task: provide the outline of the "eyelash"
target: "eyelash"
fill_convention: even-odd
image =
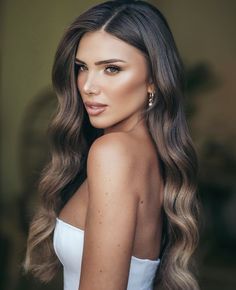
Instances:
[[[112,71],[114,72],[110,72],[111,74],[115,73],[119,73],[117,72],[121,71],[121,68],[117,66],[113,65],[108,65],[110,66],[106,66],[105,69],[111,68],[116,70],[116,72]],[[75,64],[77,72],[80,72],[80,68],[83,67],[84,67],[86,66],[76,63]]]

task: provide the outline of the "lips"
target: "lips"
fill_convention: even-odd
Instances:
[[[87,102],[89,101],[85,102],[86,109],[89,115],[95,116],[101,113],[106,109],[107,105],[101,103],[93,102]]]
[[[86,101],[85,104],[86,106],[91,107],[103,107],[108,105],[96,102]]]

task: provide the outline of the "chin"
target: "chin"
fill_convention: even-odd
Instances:
[[[100,129],[104,129],[108,127],[109,127],[108,123],[101,120],[94,120],[92,117],[90,120],[91,125],[95,128]]]

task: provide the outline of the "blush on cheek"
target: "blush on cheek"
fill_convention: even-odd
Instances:
[[[138,105],[146,99],[146,94],[147,96],[145,81],[143,74],[139,75],[137,74],[132,76],[132,78],[126,79],[126,81],[122,83],[121,83],[113,90],[115,95],[119,96],[119,100],[123,100],[124,104],[132,103],[136,103]]]

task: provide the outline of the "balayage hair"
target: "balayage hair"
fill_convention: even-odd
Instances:
[[[197,187],[198,159],[189,132],[184,111],[184,69],[170,29],[164,17],[156,7],[144,1],[107,1],[92,7],[80,15],[68,28],[59,44],[55,57],[52,73],[53,86],[58,98],[58,110],[49,128],[51,140],[51,159],[42,172],[38,189],[41,196],[41,204],[36,213],[30,226],[26,256],[24,264],[25,270],[31,272],[42,281],[47,282],[51,280],[58,269],[60,264],[53,250],[53,233],[57,216],[64,205],[86,178],[86,162],[89,149],[93,141],[103,134],[103,129],[94,128],[90,123],[76,84],[77,73],[75,65],[75,56],[80,40],[86,32],[93,32],[102,30],[122,40],[140,50],[147,61],[150,77],[155,87],[155,96],[153,105],[145,109],[144,114],[146,123],[157,150],[164,183],[164,200],[163,204],[164,222],[162,241],[161,262],[156,273],[155,285],[158,289],[173,290],[198,290],[199,287],[192,268],[193,256],[199,240],[198,227],[199,209],[196,195]]]

